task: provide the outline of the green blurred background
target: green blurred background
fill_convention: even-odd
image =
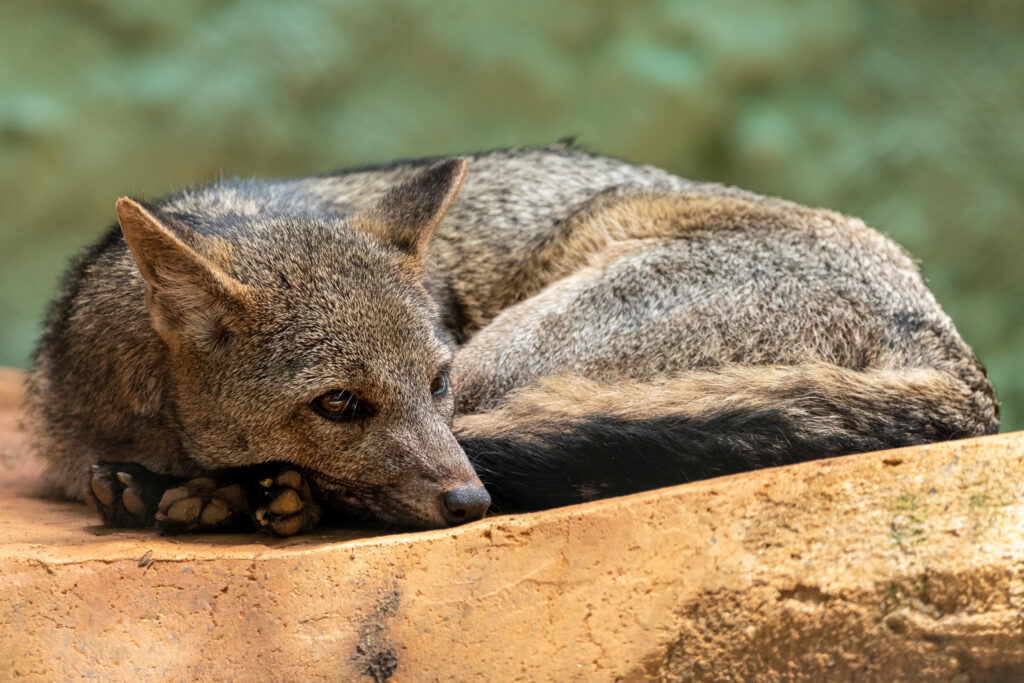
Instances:
[[[723,1],[712,3],[538,0],[461,2],[407,0],[284,2],[274,1],[15,0],[4,4],[0,52],[0,364],[26,366],[45,306],[69,257],[114,220],[113,201],[124,192],[152,197],[220,175],[300,175],[373,160],[549,142],[574,133],[585,147],[664,167],[686,176],[716,180],[861,216],[906,246],[919,260],[934,292],[988,367],[1004,406],[1004,430],[1024,428],[1024,285],[1019,263],[1024,251],[1024,6],[1018,1]]]

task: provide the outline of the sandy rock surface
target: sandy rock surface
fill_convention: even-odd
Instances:
[[[713,480],[532,515],[494,517],[453,530],[383,535],[373,530],[334,530],[286,540],[241,535],[173,537],[102,529],[85,506],[36,498],[38,465],[28,459],[17,412],[19,375],[4,371],[0,384],[0,677],[57,680],[85,677],[108,681],[155,678],[177,680],[638,680],[976,681],[1024,679],[1024,433],[822,461]]]

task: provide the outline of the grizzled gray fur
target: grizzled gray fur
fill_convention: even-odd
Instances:
[[[899,247],[855,218],[558,146],[481,153],[467,158],[403,161],[296,180],[217,182],[146,204],[122,198],[117,225],[72,265],[36,354],[29,399],[38,451],[49,460],[49,480],[65,495],[89,500],[112,525],[158,524],[169,530],[210,529],[241,520],[284,535],[310,529],[324,506],[415,526],[439,526],[481,517],[492,499],[501,510],[536,509],[774,464],[996,432],[999,411],[984,370],[922,282],[916,265]]]

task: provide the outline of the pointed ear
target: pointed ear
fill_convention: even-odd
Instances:
[[[223,347],[237,330],[244,314],[246,302],[250,295],[250,288],[233,279],[214,263],[187,244],[148,209],[134,200],[123,196],[116,204],[122,231],[129,247],[147,284],[147,304],[155,328],[168,343],[175,346],[187,338],[208,351]]]
[[[382,242],[406,252],[409,256],[408,263],[417,274],[422,266],[422,259],[433,233],[461,188],[467,172],[467,161],[462,158],[456,158],[431,167],[391,190],[376,205],[354,218],[356,225]]]

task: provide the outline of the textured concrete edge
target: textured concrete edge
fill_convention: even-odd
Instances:
[[[984,680],[1024,676],[1024,432],[766,470],[537,514],[492,518],[455,530],[365,538],[336,531],[307,538],[257,544],[252,537],[166,539],[140,532],[99,535],[84,507],[29,499],[7,486],[0,496],[0,539],[21,538],[19,542],[0,541],[0,671],[42,681],[83,675],[110,679],[258,677],[307,680],[493,678],[792,680]]]

